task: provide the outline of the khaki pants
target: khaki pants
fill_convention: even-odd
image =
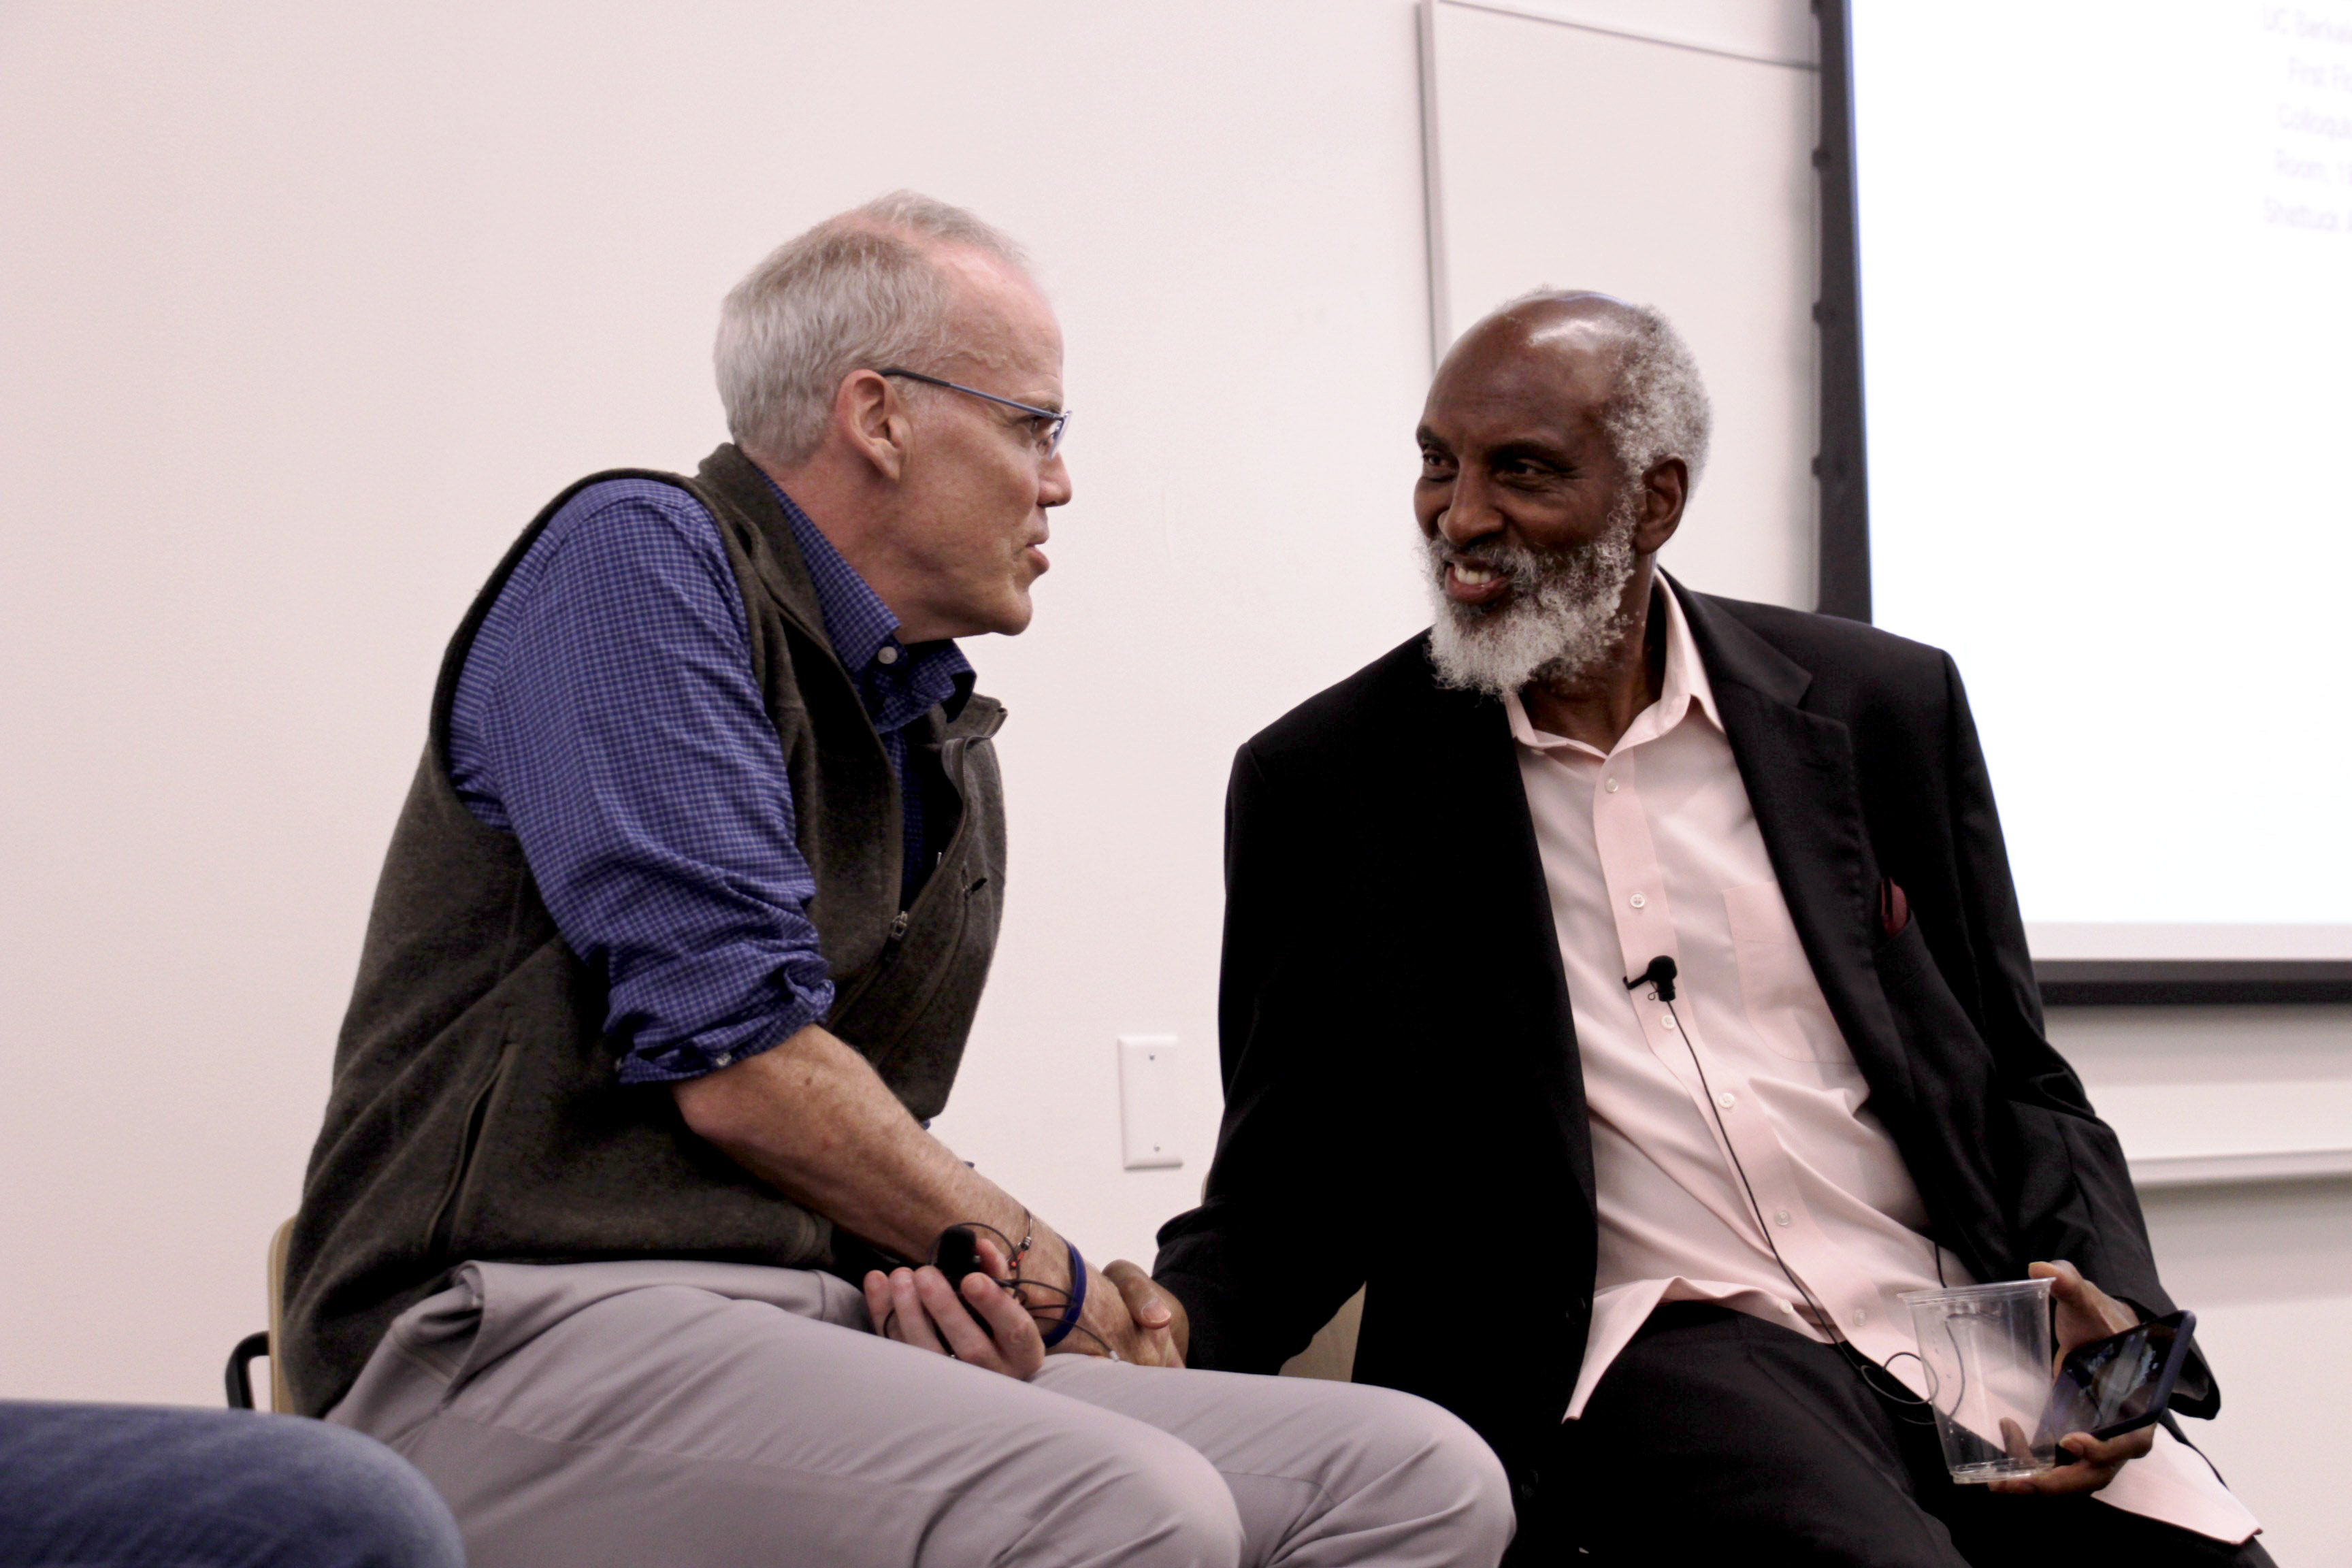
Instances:
[[[856,1289],[819,1272],[647,1260],[545,1267],[479,1262],[396,1321],[331,1420],[383,1439],[417,1465],[452,1505],[475,1568],[745,1568],[1127,1564],[1136,1568],[1373,1565],[1486,1568],[1509,1540],[1514,1521],[1501,1467],[1475,1434],[1445,1411],[1412,1396],[1369,1386],[1127,1365],[1059,1354],[1028,1384],[873,1336]]]

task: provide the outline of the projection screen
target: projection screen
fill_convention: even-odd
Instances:
[[[1953,652],[1967,683],[1998,793],[2021,897],[2040,960],[2352,960],[2352,3],[2244,4],[2231,0],[1850,0],[1850,77],[1867,482],[1870,619]]]

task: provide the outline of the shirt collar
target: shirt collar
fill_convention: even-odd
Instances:
[[[904,714],[898,723],[941,704],[951,720],[961,710],[977,679],[972,668],[951,639],[908,647],[896,636],[900,623],[883,600],[839,552],[815,523],[771,477],[768,485],[782,507],[803,556],[835,653],[857,684],[879,722],[887,710]]]
[[[1619,750],[1660,737],[1678,725],[1694,707],[1719,731],[1722,725],[1708,678],[1676,592],[1663,573],[1653,573],[1653,607],[1664,616],[1665,658],[1660,696],[1656,701],[1638,714],[1618,743]],[[1585,743],[1536,730],[1517,693],[1509,693],[1504,700],[1512,734],[1519,744],[1537,750],[1571,749],[1600,756],[1598,750]]]
[[[1654,572],[1654,594],[1664,604],[1666,618],[1666,661],[1659,710],[1672,721],[1678,721],[1688,705],[1696,705],[1718,730],[1722,727],[1711,685],[1687,617],[1679,602],[1679,593],[1662,573]]]

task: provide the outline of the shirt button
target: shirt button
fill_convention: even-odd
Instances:
[[[1777,1225],[1785,1227],[1791,1224],[1791,1216],[1789,1210],[1782,1208],[1774,1211],[1774,1217]]]
[[[723,1068],[730,1065],[733,1059],[731,1053],[720,1053],[712,1058],[715,1067]]]
[[[1617,793],[1620,788],[1619,781],[1613,777],[1610,777],[1604,780],[1604,789],[1609,793]]]
[[[1857,1307],[1854,1310],[1853,1315],[1854,1323],[1859,1327],[1866,1323],[1868,1320],[1868,1310],[1864,1308]]]
[[[886,666],[895,665],[899,658],[899,650],[896,646],[885,645],[875,655],[877,661]]]
[[[1728,1091],[1723,1091],[1717,1096],[1717,1104],[1724,1110],[1729,1110],[1734,1108],[1737,1102],[1736,1095]]]
[[[1679,1026],[1674,1013],[1669,1011],[1661,1020],[1662,1026],[1670,1031],[1675,1030]]]
[[[1632,908],[1638,910],[1644,908],[1647,902],[1645,895],[1639,893],[1635,893],[1631,896],[1629,902]]]

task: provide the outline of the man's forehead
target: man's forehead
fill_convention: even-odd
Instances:
[[[955,291],[953,355],[971,363],[1058,385],[1062,353],[1060,328],[1052,309],[1031,280],[999,258],[961,247],[937,256]],[[1045,395],[1050,388],[1042,384],[1029,388],[1032,395]]]
[[[1581,322],[1549,321],[1505,331],[1482,332],[1482,342],[1466,342],[1451,353],[1431,386],[1423,421],[1432,426],[1471,425],[1486,433],[1511,427],[1558,435],[1591,421],[1606,399],[1614,377],[1620,335]],[[1490,321],[1488,329],[1518,325]]]

